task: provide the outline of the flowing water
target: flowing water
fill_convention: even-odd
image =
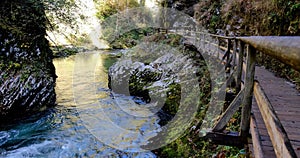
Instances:
[[[111,96],[111,92],[108,88],[108,76],[107,78],[108,67],[117,60],[111,52],[95,51],[93,52],[80,53],[74,56],[54,60],[57,75],[58,75],[56,88],[57,98],[57,106],[44,112],[18,122],[7,125],[0,128],[0,157],[102,157],[156,157],[152,152],[134,152],[137,147],[134,142],[145,142],[155,134],[155,131],[159,129],[158,120],[156,116],[137,119],[124,111],[119,105],[115,104],[115,100],[124,105],[132,102],[131,97],[121,96]],[[120,134],[124,140],[106,138],[115,130],[107,120],[111,120],[117,125],[125,129],[135,131],[143,131],[143,134],[138,135],[124,132]],[[103,130],[100,137],[92,130],[98,127]],[[113,144],[123,144],[121,148],[129,150],[124,151],[116,149]],[[102,118],[104,114],[107,118]]]

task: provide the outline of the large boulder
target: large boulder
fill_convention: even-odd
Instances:
[[[188,89],[191,86],[196,88],[199,80],[205,80],[205,83],[201,83],[201,87],[209,82],[209,78],[206,77],[207,73],[204,73],[205,65],[202,61],[200,53],[196,50],[192,50],[187,47],[179,47],[184,44],[177,43],[178,47],[172,47],[163,44],[150,42],[150,43],[141,44],[137,46],[125,53],[123,55],[120,60],[110,67],[108,75],[109,75],[109,86],[112,90],[112,94],[121,94],[133,97],[136,103],[142,105],[160,117],[160,123],[161,125],[165,124],[175,116],[178,111],[180,105],[186,100],[181,98],[192,89]],[[206,94],[207,88],[202,92]],[[185,48],[189,50],[184,50]]]

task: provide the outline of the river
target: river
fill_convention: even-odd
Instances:
[[[10,157],[14,158],[25,157],[157,157],[150,151],[139,152],[138,153],[134,141],[145,142],[155,134],[154,130],[159,128],[158,121],[158,117],[154,116],[137,119],[128,114],[118,105],[114,104],[116,99],[121,103],[127,104],[132,101],[130,97],[122,96],[112,97],[108,85],[108,79],[107,74],[109,66],[116,62],[115,52],[95,51],[91,51],[64,58],[55,59],[54,64],[56,68],[57,80],[56,86],[57,102],[57,106],[18,122],[0,127],[0,157]],[[104,133],[100,131],[101,136],[97,136],[93,129],[98,128],[106,129],[106,131],[115,130],[110,124],[104,123],[108,120],[96,121],[90,121],[91,118],[101,119],[104,112],[106,117],[122,128],[129,130],[139,131],[144,130],[143,135],[136,136],[128,133],[121,133],[126,140],[121,142],[117,139],[112,142],[109,132]],[[118,144],[123,144],[123,146],[114,147],[114,143]],[[117,150],[121,148],[126,150]]]

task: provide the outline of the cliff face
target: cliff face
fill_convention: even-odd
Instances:
[[[161,2],[162,6],[176,9],[180,11],[182,11],[187,14],[193,17],[194,15],[194,11],[193,6],[199,2],[198,0],[164,0],[162,1]]]
[[[41,110],[44,107],[55,105],[55,98],[56,98],[54,89],[55,83],[55,69],[52,63],[52,54],[48,42],[45,37],[46,33],[46,17],[44,13],[43,5],[38,1],[33,2],[29,0],[22,1],[14,0],[6,0],[0,2],[0,73],[0,118],[13,117],[19,117],[22,115],[27,115],[32,112]]]

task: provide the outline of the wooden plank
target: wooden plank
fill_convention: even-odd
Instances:
[[[280,119],[280,121],[285,128],[288,133],[293,133],[293,131],[299,131],[298,133],[300,133],[300,124],[299,122],[296,122],[294,123],[290,121],[289,122],[285,121],[281,121]],[[259,121],[257,121],[257,125],[262,128],[263,128],[264,122],[263,123],[263,118],[257,117],[255,118]],[[289,130],[294,130],[292,131],[287,131]],[[262,120],[259,120],[260,119]]]
[[[253,148],[254,157],[260,158],[264,158],[264,155],[261,142],[260,139],[260,137],[257,127],[255,118],[252,114],[250,122],[250,129],[252,138]]]
[[[291,111],[289,106],[287,110],[287,106],[282,106],[284,107],[279,107],[281,108],[276,107],[275,111],[277,115],[281,115],[285,116],[283,115],[295,116],[299,117],[299,111],[296,111],[300,109],[298,108],[294,108],[292,107]],[[259,111],[258,107],[253,107],[253,112],[259,112]],[[281,104],[277,104],[277,105],[278,106],[278,105],[281,106]]]
[[[291,143],[297,145],[295,146],[299,146],[300,148],[300,140],[292,140]]]
[[[281,121],[282,125],[286,128],[295,128],[299,129],[300,127],[300,122],[285,121]],[[257,116],[257,120],[259,119],[263,119],[258,117]],[[262,124],[262,122],[261,122],[257,124]],[[264,125],[264,122],[263,123]]]
[[[280,121],[285,122],[295,123],[295,126],[297,123],[300,124],[300,119],[299,114],[280,114],[280,112],[276,111],[275,110],[276,115],[280,118]],[[253,112],[257,112],[257,110],[253,110]],[[296,128],[300,128],[300,126],[298,127]]]
[[[273,108],[258,82],[254,82],[254,93],[256,100],[257,103],[260,110],[271,140],[277,157],[288,157],[292,158],[297,157],[295,152],[288,138],[287,134],[282,125]]]
[[[246,138],[249,133],[250,124],[251,108],[252,104],[253,88],[254,82],[255,66],[256,54],[255,50],[252,46],[248,45],[247,54],[246,65],[245,84],[244,83],[245,87],[244,97],[242,103],[243,106],[241,114],[242,114],[241,119],[241,126],[240,124],[241,130],[241,136]]]
[[[276,155],[273,148],[271,141],[268,134],[262,133],[262,129],[266,129],[266,128],[259,112],[254,112],[251,114],[255,117],[256,121],[257,129],[259,133],[259,136],[262,147],[263,152],[264,156],[264,157],[269,158],[275,158],[276,156]],[[258,108],[256,103],[255,98],[253,98],[253,102],[252,109],[254,108]]]
[[[299,135],[300,131],[294,130],[292,128],[290,129],[284,129],[287,131],[291,130],[289,131],[291,132],[287,132],[288,136],[290,140],[293,140],[293,137],[297,137]],[[262,129],[262,128],[261,124],[257,124],[257,128],[261,129],[260,130],[259,133],[262,135],[268,135],[268,133],[267,129]]]
[[[244,95],[244,88],[243,91],[242,89],[231,103],[224,113],[222,114],[220,118],[216,124],[213,128],[213,131],[219,131],[224,130],[222,129],[226,126],[230,119],[238,109],[240,107],[242,99],[243,99]]]
[[[231,40],[229,39],[227,39],[227,44],[226,51],[222,58],[222,61],[226,59],[226,64],[229,64],[231,62],[229,61],[230,57],[231,49],[230,51],[231,45]]]

